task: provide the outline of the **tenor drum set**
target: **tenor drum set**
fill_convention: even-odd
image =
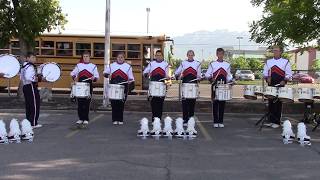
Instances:
[[[245,99],[256,100],[259,95],[268,99],[274,99],[278,98],[281,102],[286,103],[293,103],[296,96],[298,101],[302,102],[311,103],[316,99],[320,99],[320,89],[310,88],[296,88],[296,89],[288,87],[278,87],[266,86],[264,89],[263,86],[248,85],[244,86],[244,97]]]

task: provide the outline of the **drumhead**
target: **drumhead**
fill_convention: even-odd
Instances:
[[[42,74],[45,79],[50,82],[54,82],[58,80],[60,78],[61,74],[61,70],[59,66],[57,64],[53,63],[48,63],[44,65],[42,69]]]
[[[12,78],[18,74],[20,70],[20,64],[19,62],[14,56],[10,55],[4,55],[0,56],[0,73],[4,73],[5,74],[4,77],[7,78]]]

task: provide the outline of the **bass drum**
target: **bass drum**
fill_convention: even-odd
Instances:
[[[39,66],[38,73],[39,74],[41,74],[46,81],[50,82],[54,82],[58,80],[61,76],[61,70],[60,66],[56,63],[52,62],[48,63],[46,63]]]
[[[12,78],[16,76],[19,72],[21,67],[19,61],[12,55],[0,55],[0,73],[3,73],[5,78]]]

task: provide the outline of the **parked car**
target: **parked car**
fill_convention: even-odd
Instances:
[[[235,79],[238,80],[255,80],[255,76],[253,72],[250,70],[237,70],[235,74]]]
[[[312,83],[316,82],[314,80],[314,78],[307,74],[299,73],[295,73],[297,74],[293,74],[292,79],[294,81],[301,83]]]

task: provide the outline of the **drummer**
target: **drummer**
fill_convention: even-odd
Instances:
[[[279,87],[284,87],[288,81],[292,76],[291,66],[290,61],[281,57],[283,50],[280,46],[273,46],[273,49],[272,49],[274,57],[271,59],[267,60],[264,67],[263,74],[265,79],[268,84],[268,86]],[[271,113],[270,122],[271,123],[264,124],[273,128],[278,128],[280,125],[280,120],[282,112],[282,102],[278,100],[270,99],[269,100],[269,112]]]
[[[92,83],[97,81],[99,79],[99,75],[98,70],[96,65],[92,63],[90,63],[90,54],[87,50],[82,54],[82,58],[80,61],[75,67],[71,73],[72,79],[75,81],[81,82],[85,82],[90,84],[90,93],[92,96],[93,86],[92,88]],[[78,114],[79,120],[75,123],[78,124],[89,125],[89,111],[91,99],[91,96],[87,98],[77,98],[78,104]]]
[[[20,79],[22,82],[23,86],[23,90],[25,101],[26,117],[30,122],[33,128],[38,128],[42,127],[42,125],[38,123],[39,116],[40,110],[40,97],[38,89],[38,83],[42,80],[41,76],[37,76],[37,69],[35,64],[36,62],[36,57],[33,53],[29,52],[28,54],[27,52],[26,60],[23,64],[22,69],[21,67]]]
[[[195,54],[193,50],[189,50],[187,53],[187,60],[182,61],[180,65],[176,71],[175,70],[175,75],[176,79],[182,79],[182,83],[198,83],[201,79],[201,63],[198,61],[194,60],[194,58]],[[196,99],[191,99],[187,98],[189,99],[182,99],[182,105],[183,115],[184,125],[186,126],[188,122],[189,118],[194,116],[194,112]]]
[[[118,84],[120,83],[125,86],[125,96],[123,100],[110,100],[112,109],[112,121],[114,125],[123,125],[123,115],[125,102],[127,98],[128,93],[131,89],[128,88],[130,87],[134,87],[134,78],[132,69],[131,65],[125,62],[125,56],[124,52],[118,52],[116,62],[113,63],[106,67],[104,71],[104,77],[107,77],[106,78],[110,77],[110,84]]]
[[[210,63],[207,71],[205,75],[205,76],[212,84],[211,90],[212,96],[211,94],[212,99],[213,117],[213,127],[216,128],[224,128],[223,120],[225,104],[225,101],[221,101],[215,100],[215,90],[216,86],[220,81],[224,84],[228,83],[232,81],[232,75],[230,71],[231,67],[229,63],[225,61],[224,60],[224,54],[225,52],[223,48],[218,48],[216,51],[217,60]]]
[[[155,56],[155,60],[151,61],[148,65],[144,70],[143,73],[145,77],[149,77],[150,81],[165,82],[166,79],[170,79],[169,74],[169,64],[163,60],[163,54],[161,50],[157,50]],[[151,101],[152,115],[152,122],[156,116],[158,118],[160,119],[162,118],[163,106],[164,101],[165,97],[151,97]]]

